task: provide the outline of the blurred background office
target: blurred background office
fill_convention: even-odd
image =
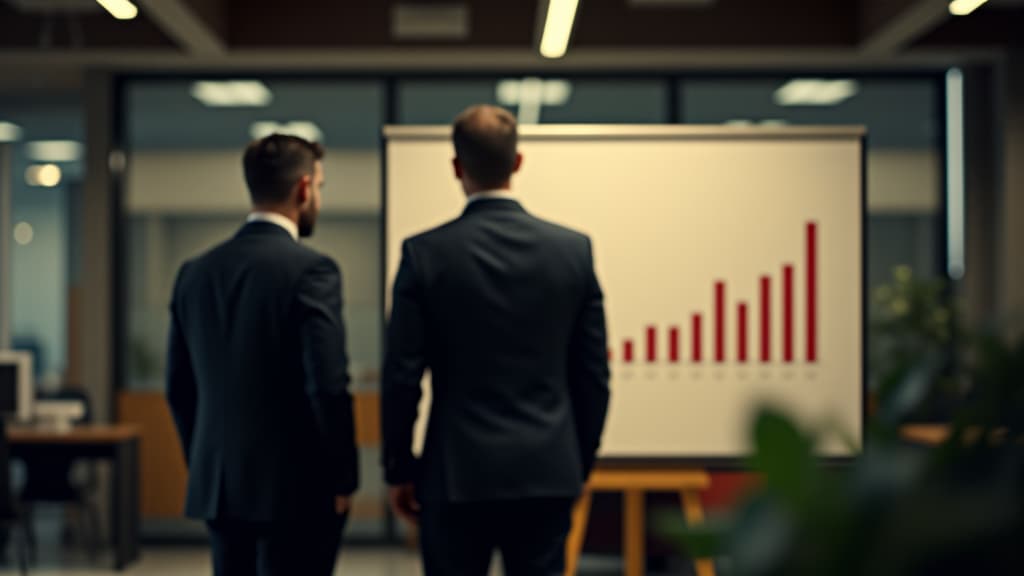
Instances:
[[[12,529],[29,522],[31,568],[50,574],[105,573],[113,561],[139,573],[184,574],[205,570],[204,529],[182,519],[185,467],[163,396],[167,302],[179,264],[235,232],[248,208],[239,155],[249,139],[284,131],[326,144],[324,210],[312,246],[336,258],[345,272],[346,306],[363,471],[341,567],[357,574],[415,573],[406,530],[389,513],[379,467],[379,368],[382,356],[383,239],[381,127],[388,124],[447,124],[466,105],[485,102],[507,106],[525,124],[600,124],[864,125],[868,128],[866,269],[869,294],[893,282],[893,269],[941,283],[942,305],[956,305],[964,323],[1012,337],[1024,331],[1024,269],[1015,250],[1024,240],[1024,2],[945,0],[590,0],[579,3],[566,53],[541,49],[547,13],[562,0],[389,0],[370,2],[230,0],[0,0],[0,348],[32,353],[35,395],[80,404],[75,421],[129,425],[110,442],[137,442],[137,453],[123,464],[117,449],[59,456],[74,465],[33,471],[57,456],[20,457],[13,438],[10,498],[16,501],[59,473],[61,489],[29,507]],[[621,571],[618,500],[610,496],[596,500],[582,568],[596,574]],[[741,473],[716,473],[706,506],[729,508],[745,480]],[[688,570],[675,549],[651,542],[651,571]],[[916,415],[925,421],[947,421],[955,408],[941,403]],[[120,476],[117,468],[137,460],[138,477]],[[125,507],[137,506],[140,523],[124,522]],[[622,203],[642,201],[636,191],[622,190]],[[120,542],[131,549],[138,538],[142,555],[117,551]],[[19,538],[11,537],[9,558],[13,569]]]

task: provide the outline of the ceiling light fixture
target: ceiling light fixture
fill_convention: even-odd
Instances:
[[[296,136],[311,142],[323,143],[324,136],[322,131],[317,124],[309,121],[295,121],[282,123],[271,121],[256,121],[250,127],[250,136],[254,139],[261,139],[274,134],[278,134]]]
[[[97,2],[115,18],[119,20],[131,20],[137,17],[138,13],[138,8],[129,0],[97,0]]]
[[[230,80],[228,81],[200,81],[194,82],[191,88],[191,94],[196,100],[209,107],[266,107],[273,101],[273,95],[269,88],[262,82],[257,80]]]
[[[7,143],[19,141],[22,137],[23,131],[21,127],[15,124],[4,121],[0,121],[0,143]]]
[[[781,106],[835,106],[855,96],[859,90],[859,85],[856,81],[848,79],[831,80],[813,79],[793,79],[774,92],[774,102]]]
[[[542,57],[554,59],[561,58],[566,54],[576,16],[579,0],[548,0],[548,8],[543,32],[539,50]]]
[[[34,141],[26,143],[26,154],[31,160],[50,163],[57,162],[74,162],[81,159],[83,147],[81,142],[70,140],[52,140],[48,141]]]
[[[988,0],[952,0],[949,5],[949,10],[952,15],[957,16],[965,16],[972,13],[986,3]]]
[[[534,76],[521,79],[507,79],[499,81],[496,88],[496,98],[499,104],[506,106],[518,106],[518,123],[523,124],[539,124],[541,111],[544,106],[565,106],[569,101],[572,94],[572,84],[568,80],[560,79],[541,79]]]

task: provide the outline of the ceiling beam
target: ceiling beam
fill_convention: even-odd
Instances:
[[[950,18],[948,0],[861,0],[863,31],[860,46],[861,51],[870,56],[881,56],[894,54],[911,46],[914,41],[931,31]]]
[[[997,61],[1004,53],[999,49],[917,48],[893,55],[871,56],[855,48],[807,50],[789,50],[764,47],[737,49],[614,49],[578,48],[559,61],[541,58],[534,49],[477,49],[469,51],[460,48],[340,49],[323,50],[235,49],[226,56],[191,56],[167,49],[109,50],[0,50],[0,72],[16,67],[80,66],[84,68],[99,66],[125,72],[144,70],[150,71],[185,72],[196,70],[221,72],[283,70],[317,73],[332,72],[398,72],[414,70],[438,70],[519,73],[525,71],[569,73],[590,70],[646,71],[656,75],[671,70],[803,70],[840,69],[847,70],[903,70],[909,68],[943,69],[954,66]]]
[[[198,14],[190,4],[184,0],[137,0],[147,16],[187,53],[196,56],[220,56],[227,53],[227,42]]]

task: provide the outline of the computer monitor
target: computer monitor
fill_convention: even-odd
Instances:
[[[27,352],[0,350],[0,417],[25,422],[32,420],[34,393],[33,355]]]

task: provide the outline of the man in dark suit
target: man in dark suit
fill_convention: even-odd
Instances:
[[[246,224],[233,238],[181,267],[172,299],[166,389],[189,469],[186,515],[209,523],[215,575],[252,575],[326,576],[332,573],[352,492],[357,488],[357,461],[343,321],[340,270],[334,261],[299,244],[298,238],[311,235],[319,209],[323,178],[322,147],[295,137],[276,135],[251,143],[244,154],[244,170],[254,207]]]
[[[382,387],[385,472],[395,513],[419,524],[426,575],[466,576],[485,575],[494,549],[501,551],[507,575],[561,574],[572,506],[594,462],[605,418],[609,393],[603,295],[594,271],[590,241],[585,236],[531,216],[509,193],[511,176],[520,166],[515,118],[503,109],[482,105],[463,112],[454,123],[455,170],[469,201],[464,213],[454,221],[406,241],[395,285]],[[410,450],[423,370],[431,370],[433,403],[421,462],[416,462]]]

